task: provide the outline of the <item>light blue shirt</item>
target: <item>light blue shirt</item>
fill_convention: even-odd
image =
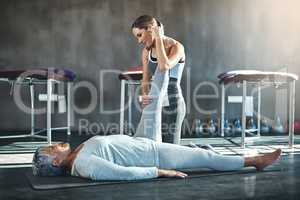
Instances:
[[[108,136],[95,136],[84,142],[84,145],[76,157],[72,166],[71,175],[78,176],[95,180],[135,180],[156,178],[158,175],[158,170],[157,166],[159,166],[157,146],[154,141],[146,138],[132,137],[125,135],[112,135]]]

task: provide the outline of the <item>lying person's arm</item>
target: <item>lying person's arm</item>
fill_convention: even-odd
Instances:
[[[76,176],[80,176],[85,178],[89,178],[93,180],[131,180],[150,179],[158,177],[158,169],[155,167],[132,167],[134,166],[125,167],[106,160],[96,156],[92,155],[87,158],[81,159],[80,162],[75,165]]]

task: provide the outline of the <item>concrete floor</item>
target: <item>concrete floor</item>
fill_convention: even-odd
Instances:
[[[185,179],[186,180],[178,179],[163,181],[123,184],[107,185],[84,187],[80,188],[40,191],[32,189],[24,173],[32,170],[28,168],[0,169],[0,199],[6,200],[13,199],[66,199],[78,200],[99,199],[165,199],[250,199],[299,199],[300,193],[300,154],[290,154],[284,156],[276,165],[271,167],[276,168],[276,171],[261,172],[246,174],[240,174],[213,176]],[[70,141],[73,147],[89,136],[72,136],[74,137],[64,139]]]

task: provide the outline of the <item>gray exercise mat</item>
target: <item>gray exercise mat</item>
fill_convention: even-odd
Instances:
[[[83,187],[101,185],[121,184],[128,183],[148,182],[159,181],[165,181],[180,180],[175,178],[160,178],[143,180],[133,181],[94,181],[87,179],[76,177],[69,176],[61,177],[39,177],[35,176],[29,171],[26,175],[33,189],[40,190],[62,189],[69,188]],[[190,175],[186,179],[193,178],[215,176],[230,175],[239,174],[262,173],[262,172],[257,172],[254,168],[246,168],[245,169],[237,171],[223,172],[219,172],[208,170],[203,169],[195,171],[187,170],[182,170]],[[282,171],[284,169],[273,168],[275,167],[270,167],[263,172],[274,172]]]

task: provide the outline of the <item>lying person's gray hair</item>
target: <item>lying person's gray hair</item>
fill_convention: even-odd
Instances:
[[[44,150],[48,147],[39,147],[35,152],[33,158],[32,165],[33,175],[38,176],[65,176],[67,171],[65,167],[61,166],[55,166],[52,164],[55,157],[55,156],[49,154]]]

